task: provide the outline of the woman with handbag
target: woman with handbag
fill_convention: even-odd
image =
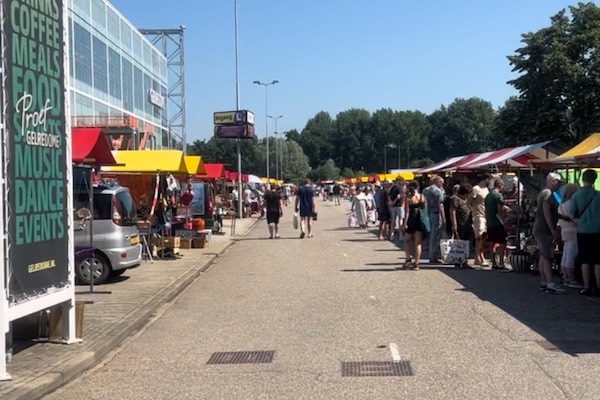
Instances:
[[[422,252],[422,243],[424,234],[431,228],[427,226],[428,221],[425,200],[419,191],[419,182],[413,181],[409,184],[405,207],[405,213],[406,217],[404,222],[405,240],[406,244],[405,248],[406,256],[406,263],[400,268],[404,269],[419,270],[419,268]],[[414,262],[412,256],[414,254]]]

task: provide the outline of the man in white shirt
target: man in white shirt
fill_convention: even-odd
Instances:
[[[479,184],[474,186],[471,196],[468,199],[468,204],[471,209],[473,222],[473,226],[476,242],[475,261],[475,265],[484,266],[489,266],[489,263],[486,261],[484,248],[485,240],[485,235],[487,231],[487,226],[485,212],[485,199],[489,193],[489,187],[493,178],[491,174],[485,172]]]

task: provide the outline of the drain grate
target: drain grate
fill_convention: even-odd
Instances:
[[[403,361],[399,362],[342,362],[342,377],[374,377],[397,376],[412,376],[414,375],[409,361]]]
[[[248,351],[246,352],[221,352],[213,353],[207,363],[208,365],[223,364],[239,364],[272,363],[275,351]]]
[[[544,349],[548,351],[558,352],[561,351],[556,345],[547,340],[537,340],[536,343],[542,347]]]

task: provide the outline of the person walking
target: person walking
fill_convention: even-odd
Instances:
[[[537,198],[537,207],[533,230],[533,235],[538,245],[540,255],[539,266],[539,270],[541,278],[541,284],[540,289],[552,294],[564,294],[565,290],[561,288],[553,281],[552,270],[552,266],[554,259],[554,251],[555,245],[560,239],[560,233],[558,229],[559,213],[558,214],[559,203],[554,194],[561,187],[561,178],[559,174],[553,173],[549,173],[546,179],[546,188],[540,192]]]
[[[250,186],[246,186],[245,191],[244,189],[243,195],[244,213],[245,213],[244,217],[251,217],[252,213],[252,201],[254,194]]]
[[[436,175],[432,180],[432,184],[428,187],[424,189],[422,194],[426,201],[427,205],[427,210],[431,226],[431,232],[429,238],[429,264],[436,264],[440,263],[441,253],[440,245],[441,235],[446,223],[444,208],[444,201],[445,193],[443,189],[444,185],[444,179]]]
[[[563,244],[563,253],[561,262],[561,266],[563,277],[563,285],[567,287],[579,289],[584,288],[576,281],[575,274],[575,265],[578,253],[577,232],[577,223],[570,211],[571,208],[572,198],[579,189],[579,185],[575,184],[567,184],[563,190],[563,201],[559,206],[558,210],[559,216],[558,226],[560,227],[560,233]]]
[[[489,192],[489,186],[491,185],[493,178],[491,174],[485,173],[478,184],[474,186],[471,194],[468,199],[468,204],[471,209],[473,224],[473,229],[475,237],[475,265],[486,267],[490,265],[486,260],[485,253],[485,238],[487,231],[485,204],[485,200]]]
[[[299,189],[296,198],[295,209],[297,213],[299,211],[301,232],[300,237],[302,240],[307,234],[309,238],[313,238],[312,231],[312,219],[313,215],[316,211],[315,196],[312,184],[310,179],[306,179],[305,185]]]
[[[336,183],[333,188],[334,205],[336,206],[340,206],[341,204],[340,200],[341,186],[337,183]]]
[[[389,223],[390,216],[389,211],[387,204],[386,193],[380,183],[375,183],[376,191],[374,197],[377,213],[377,218],[379,222],[378,240],[383,240],[385,235],[387,235],[386,224],[390,224]]]
[[[360,187],[358,190],[358,194],[354,197],[351,208],[351,213],[355,213],[357,218],[358,224],[361,229],[365,229],[367,225],[368,220],[367,219],[367,197],[364,191],[365,187]]]
[[[419,268],[422,252],[422,245],[423,235],[426,230],[423,224],[420,212],[426,212],[426,202],[423,195],[419,191],[419,183],[413,180],[409,185],[405,206],[406,216],[404,226],[406,247],[405,245],[406,260],[405,263],[401,268],[415,270],[419,270]]]
[[[502,193],[504,186],[504,181],[499,176],[493,180],[493,188],[485,199],[485,212],[487,228],[487,239],[493,246],[493,258],[492,269],[496,269],[508,271],[511,270],[505,264],[505,252],[507,241],[507,235],[503,219],[505,215],[510,209],[505,204],[504,197]]]
[[[398,178],[390,189],[389,196],[389,203],[391,220],[390,227],[392,237],[400,238],[400,232],[404,223],[404,216],[405,212],[404,205],[405,198],[404,187],[404,179]]]
[[[283,215],[283,203],[281,195],[276,185],[272,185],[270,190],[265,193],[264,198],[263,208],[266,209],[266,215],[270,239],[279,238],[278,229],[279,220]]]
[[[592,267],[594,271],[596,282],[596,295],[600,295],[600,252],[597,248],[600,242],[600,193],[595,190],[595,183],[597,179],[597,172],[591,169],[587,169],[582,175],[583,187],[573,196],[570,208],[571,214],[577,221],[577,238],[579,253],[579,258],[582,264],[582,272],[584,287],[580,294],[589,296],[593,294],[592,289]]]

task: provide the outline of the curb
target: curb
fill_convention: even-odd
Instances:
[[[67,383],[93,367],[103,359],[106,355],[117,347],[127,338],[147,324],[161,305],[170,302],[180,294],[205,272],[234,245],[239,241],[232,238],[228,244],[218,252],[212,254],[210,259],[193,264],[180,278],[162,290],[160,294],[142,304],[139,308],[132,311],[131,315],[139,316],[134,319],[127,319],[120,323],[96,343],[92,345],[85,351],[54,367],[49,371],[2,396],[2,400],[36,400],[58,389]],[[261,221],[257,219],[238,237],[247,235]]]

